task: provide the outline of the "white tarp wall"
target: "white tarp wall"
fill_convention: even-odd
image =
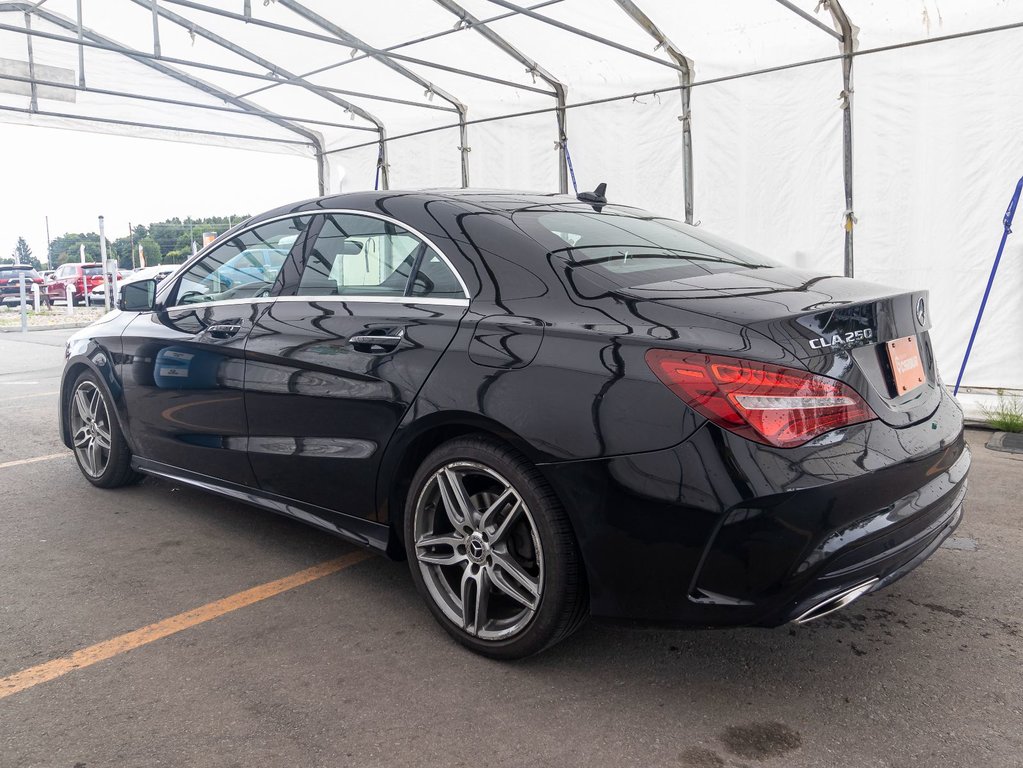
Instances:
[[[931,290],[935,348],[946,384],[954,381],[1002,229],[1000,221],[1023,163],[1023,28],[874,53],[871,49],[1023,22],[1023,6],[1002,0],[843,0],[843,7],[860,32],[854,71],[856,277],[911,289]],[[843,269],[842,70],[838,59],[730,80],[737,75],[840,54],[840,42],[772,0],[636,0],[642,9],[695,65],[692,112],[696,222],[797,267],[839,274]],[[161,9],[180,14],[294,74],[334,65],[307,81],[347,92],[331,100],[312,90],[280,86],[250,94],[269,83],[226,72],[182,67],[178,68],[282,116],[318,119],[297,123],[318,136],[331,166],[330,191],[372,188],[377,174],[377,137],[373,123],[337,104],[338,97],[364,108],[387,127],[390,188],[459,186],[460,158],[457,116],[441,90],[468,106],[469,121],[554,107],[549,86],[470,28],[401,48],[397,54],[485,74],[505,85],[402,59],[397,63],[438,87],[437,93],[343,44],[301,38],[174,0],[158,0]],[[580,107],[570,105],[679,85],[676,71],[527,17],[514,16],[492,23],[491,28],[566,85],[568,142],[580,190],[608,181],[610,199],[681,218],[684,214],[681,106],[678,90]],[[468,125],[471,186],[557,190],[556,115],[548,112]],[[1019,234],[1010,240],[964,383],[970,387],[1023,389],[1023,344],[1020,340],[1023,214]],[[268,137],[264,140],[208,137],[202,140],[314,155],[309,139],[259,117],[138,102],[79,91],[74,105],[40,99],[40,108]],[[379,50],[453,28],[457,18],[432,0],[376,0],[362,3],[304,0],[303,5]],[[610,0],[560,0],[536,11],[669,62],[650,36]],[[92,87],[135,88],[198,102],[225,104],[118,54],[86,49],[86,77]],[[153,52],[150,0],[84,0],[84,24],[119,41]],[[161,54],[268,77],[267,63],[240,55],[167,18],[160,19]],[[250,2],[253,19],[327,34],[279,0],[268,3]],[[36,63],[78,70],[78,49],[65,43],[35,38]],[[0,58],[24,58],[24,37],[0,29]],[[459,0],[476,18],[490,18],[508,10],[488,0]],[[0,110],[0,119],[81,127],[85,124]],[[48,0],[41,9],[75,19],[75,0]],[[200,4],[240,15],[244,0],[202,0]],[[21,14],[0,4],[0,24],[21,25]],[[28,106],[26,95],[0,94],[0,105]],[[429,109],[357,95],[382,95],[430,105]],[[35,17],[32,27],[75,35]],[[137,135],[168,135],[156,129],[123,128]],[[817,0],[797,0],[796,5],[812,14]],[[831,15],[822,10],[816,18],[831,27]],[[400,138],[431,127],[434,132]]]

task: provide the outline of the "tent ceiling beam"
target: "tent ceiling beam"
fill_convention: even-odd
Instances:
[[[559,191],[563,194],[568,192],[567,149],[567,140],[565,107],[567,95],[567,90],[563,84],[535,61],[524,54],[488,26],[486,22],[478,19],[453,0],[434,0],[440,5],[460,19],[461,24],[478,32],[488,41],[509,56],[527,68],[527,72],[538,77],[548,84],[554,91],[557,107],[559,174]],[[515,14],[508,13],[498,17],[503,18]]]
[[[257,54],[180,15],[165,8],[156,7],[160,16],[209,41],[273,72],[279,72],[286,77],[295,77],[292,73]],[[380,164],[383,169],[383,187],[388,188],[389,176],[386,172],[386,130],[384,124],[380,119],[363,108],[336,95],[305,81],[300,81],[306,89],[327,101],[341,107],[345,111],[371,123],[376,127],[379,139]],[[322,139],[318,139],[318,167],[321,189],[326,189],[328,176]],[[147,0],[131,0],[144,8]]]
[[[448,29],[418,38],[379,49],[383,53],[389,53],[399,49],[435,39],[462,31],[462,26],[456,28]],[[355,56],[305,72],[299,77],[306,78],[329,71],[369,58],[370,54],[361,52]],[[276,87],[286,83],[282,81],[266,85],[240,95],[250,96]],[[480,24],[486,24],[516,15],[514,12],[508,12],[482,20]],[[530,7],[531,10],[562,2],[565,0],[545,0]]]
[[[221,137],[308,147],[314,146],[311,142],[295,140],[269,138],[264,136],[217,131],[206,129],[200,129],[134,121],[130,121],[94,116],[87,116],[56,112],[0,105],[0,111],[19,113],[31,116],[35,115],[75,121],[92,122],[131,127],[138,127],[192,134]]]
[[[371,57],[401,76],[426,89],[426,94],[435,94],[448,103],[457,111],[459,123],[459,149],[462,188],[469,187],[469,167],[468,160],[469,150],[466,121],[467,117],[467,108],[463,103],[452,95],[393,59],[389,55],[381,53],[373,53]],[[277,0],[279,4],[349,45],[365,49],[370,47],[365,42],[336,24],[316,13],[296,0]]]
[[[780,4],[786,8],[826,33],[842,42],[844,39],[844,33],[837,32],[803,9],[797,6],[789,0],[775,0]]]
[[[311,143],[316,143],[320,140],[318,134],[293,123],[273,113],[267,111],[218,87],[145,56],[136,56],[136,52],[96,32],[60,15],[37,7],[32,10],[33,15],[60,28],[79,32],[82,36],[82,45],[86,43],[122,54],[173,79],[177,80],[210,95],[236,105],[246,112],[265,119],[306,138]],[[9,10],[24,10],[28,8],[28,3],[8,3],[0,6],[0,11]],[[72,43],[79,42],[71,38],[62,38],[54,36]],[[31,30],[35,34],[40,34],[40,30]],[[0,25],[3,29],[9,25]]]
[[[615,49],[662,66],[677,70],[681,69],[678,65],[622,44],[549,17],[513,3],[506,0],[487,0],[490,2],[513,11],[518,14],[537,20],[562,30]]]
[[[215,111],[244,116],[265,118],[274,122],[281,120],[302,124],[316,125],[376,133],[373,127],[286,115],[266,111],[261,108],[251,109],[238,109],[217,104],[205,103],[155,96],[147,93],[141,93],[70,84],[8,74],[0,74],[0,80],[28,83],[48,88],[55,88],[114,97],[154,102],[203,110]]]
[[[222,17],[334,45],[363,51],[370,55],[377,53],[387,55],[396,60],[444,71],[509,87],[553,96],[554,94],[541,89],[489,76],[482,73],[455,67],[400,54],[388,53],[380,49],[348,43],[327,35],[307,31],[281,24],[253,18],[247,19],[242,15],[189,0],[165,0],[165,2]],[[146,0],[132,0],[137,3]]]
[[[90,43],[108,48],[118,48],[119,52],[143,65],[196,89],[235,105],[246,112],[262,118],[307,139],[303,141],[277,140],[286,143],[314,146],[318,162],[318,182],[322,193],[325,189],[329,166],[326,158],[324,143],[320,134],[260,108],[250,102],[213,85],[147,57],[133,55],[132,50],[90,29],[84,27],[80,20],[72,21],[56,13],[41,9],[37,5],[31,10],[32,14],[59,28],[78,32],[78,45],[84,45],[86,37]],[[180,131],[197,135],[215,135],[227,138],[239,138],[250,140],[273,141],[269,138],[200,129],[189,130],[173,126],[164,126],[126,121],[117,121],[111,118],[79,118],[92,122]],[[15,9],[20,5],[24,11],[25,3],[6,3],[0,7],[0,11]],[[59,113],[41,113],[34,104],[32,112],[53,117],[70,117]],[[34,74],[30,69],[30,76],[35,79]],[[31,43],[32,36],[28,34],[28,39]],[[26,21],[29,15],[26,10]]]
[[[286,85],[305,89],[299,78],[288,79],[267,74],[216,65],[194,60],[155,55],[146,51],[128,48],[120,45],[106,45],[87,40],[68,37],[35,29],[26,30],[22,27],[0,24],[0,31],[10,31],[93,49],[122,54],[137,60],[159,61],[164,63],[216,72],[229,75],[271,82],[276,85]],[[323,90],[341,95],[349,95],[414,107],[440,111],[455,112],[454,108],[446,106],[348,90],[325,86],[316,86]],[[0,1],[0,12],[11,9],[21,4],[5,4]],[[242,93],[237,98],[246,98],[250,93]]]

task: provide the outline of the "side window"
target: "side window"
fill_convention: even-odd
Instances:
[[[404,296],[409,295],[427,296],[442,295],[427,289],[438,281],[447,285],[453,282],[459,298],[463,295],[459,284],[438,254],[420,239],[399,225],[372,217],[355,214],[325,214],[325,220],[313,247],[309,251],[298,289],[298,295]],[[426,265],[436,277],[419,279]],[[409,279],[418,263],[420,267],[411,285]],[[447,272],[447,279],[439,274],[442,270]]]
[[[444,260],[431,249],[427,249],[421,261],[414,277],[410,295],[422,297],[443,298],[465,298],[465,294],[461,285],[456,276]]]
[[[219,246],[183,273],[177,285],[172,306],[202,302],[253,298],[268,295],[292,247],[310,221],[310,215],[269,222],[242,232]]]

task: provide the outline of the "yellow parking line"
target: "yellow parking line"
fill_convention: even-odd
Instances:
[[[68,655],[21,671],[0,679],[0,699],[97,663],[242,608],[340,571],[371,557],[369,552],[357,551],[333,560],[327,561],[280,579],[260,585],[88,647]]]
[[[0,469],[23,465],[43,461],[59,458],[73,456],[68,450],[61,453],[47,455],[24,459],[10,461],[4,463],[0,463]]]

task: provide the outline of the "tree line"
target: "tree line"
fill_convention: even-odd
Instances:
[[[139,266],[138,250],[141,243],[147,266],[182,263],[192,254],[193,242],[196,248],[202,249],[204,232],[214,232],[218,235],[250,216],[246,214],[198,219],[176,217],[147,225],[138,225],[121,237],[111,238],[111,227],[107,228],[107,257],[118,261],[120,268],[129,269]],[[101,259],[99,234],[95,232],[82,233],[65,233],[51,240],[49,248],[49,261],[50,269],[65,263],[76,263],[80,261],[80,247],[84,244],[86,262],[97,262]],[[47,269],[40,258],[36,257],[24,239],[20,237],[9,259],[0,259],[0,263],[27,263],[38,269]]]

